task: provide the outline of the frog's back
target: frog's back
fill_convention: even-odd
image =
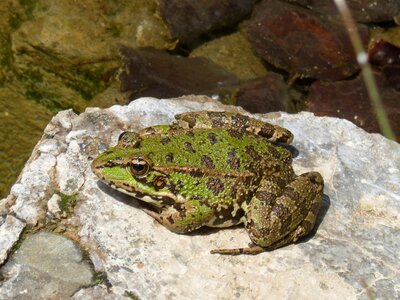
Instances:
[[[266,139],[250,133],[227,129],[180,129],[166,133],[146,136],[141,142],[138,150],[151,158],[154,164],[168,166],[187,166],[195,168],[205,168],[223,172],[244,172],[254,168],[255,164],[267,160],[275,160],[290,164],[291,159],[291,155],[288,150],[275,145]]]

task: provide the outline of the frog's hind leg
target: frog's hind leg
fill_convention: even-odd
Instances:
[[[164,226],[170,230],[177,233],[187,233],[195,230],[203,226],[208,223],[213,216],[213,210],[199,201],[192,200],[183,204],[179,207],[175,207],[171,206],[162,210],[159,212],[148,209],[143,209],[145,212],[155,219]]]
[[[293,134],[288,130],[279,126],[268,123],[238,113],[226,112],[217,112],[201,111],[199,112],[193,112],[183,113],[175,116],[177,121],[177,125],[183,128],[201,128],[205,129],[220,128],[224,128],[247,132],[264,137],[271,141],[279,142],[283,143],[290,144],[293,139]]]
[[[317,214],[322,200],[323,180],[320,174],[315,172],[311,172],[300,175],[282,189],[274,181],[268,180],[262,181],[259,188],[249,204],[247,215],[246,228],[252,241],[255,245],[247,248],[229,249],[216,249],[211,253],[228,254],[234,255],[239,254],[254,254],[275,249],[295,241],[310,232],[314,226]]]

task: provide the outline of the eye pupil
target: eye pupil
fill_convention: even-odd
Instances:
[[[132,167],[136,172],[140,172],[144,170],[145,169],[145,165],[141,164],[133,164]]]

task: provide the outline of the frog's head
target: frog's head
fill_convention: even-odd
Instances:
[[[120,135],[118,144],[102,153],[92,162],[91,167],[93,172],[104,182],[116,189],[127,194],[156,206],[161,207],[176,201],[177,198],[171,191],[168,181],[168,175],[159,168],[156,167],[147,153],[143,153],[143,150],[139,147],[141,139],[136,133],[130,132],[125,132]]]

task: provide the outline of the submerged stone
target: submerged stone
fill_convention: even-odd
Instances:
[[[251,13],[255,0],[231,0],[227,1],[211,0],[160,0],[160,11],[169,28],[172,37],[184,43],[190,43],[197,40],[202,34],[225,27],[234,25]]]
[[[268,62],[277,67],[285,70],[295,77],[308,77],[329,80],[339,80],[350,76],[357,72],[359,68],[355,58],[353,49],[346,30],[341,19],[336,17],[323,16],[305,8],[276,0],[264,1],[256,6],[250,19],[244,23],[244,30],[257,53]],[[365,26],[359,25],[358,29],[364,38],[367,32]]]
[[[187,58],[171,55],[163,51],[155,49],[134,49],[122,47],[121,52],[124,63],[120,76],[121,86],[121,91],[130,93],[132,98],[147,96],[156,97],[176,97],[191,94],[203,94],[223,99],[230,94],[232,88],[238,84],[238,79],[232,74],[226,71],[205,57]]]

